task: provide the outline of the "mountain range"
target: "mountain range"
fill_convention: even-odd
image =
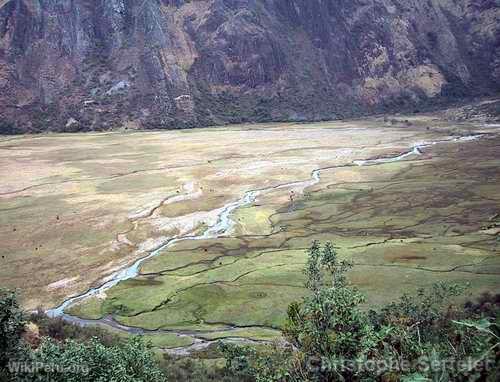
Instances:
[[[500,0],[0,0],[0,133],[104,130],[118,128],[136,129],[177,128],[233,123],[275,121],[313,121],[353,117],[365,114],[404,110],[414,110],[467,97],[497,94],[500,88]]]

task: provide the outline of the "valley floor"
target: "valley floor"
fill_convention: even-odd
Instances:
[[[469,122],[452,123],[430,114],[418,116],[311,124],[268,124],[181,131],[0,137],[0,286],[20,289],[25,308],[53,308],[91,289],[90,293],[63,306],[68,319],[110,326],[123,332],[145,332],[157,346],[178,353],[191,348],[200,348],[219,338],[265,341],[277,337],[289,303],[304,296],[302,271],[311,240],[333,241],[341,256],[356,264],[349,277],[368,297],[367,306],[377,306],[438,281],[469,283],[471,296],[500,289],[500,258],[500,125]]]

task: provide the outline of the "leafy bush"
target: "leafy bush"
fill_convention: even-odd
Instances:
[[[151,349],[151,345],[144,342],[141,337],[134,337],[126,341],[121,341],[110,335],[105,336],[99,329],[80,328],[57,319],[51,319],[40,313],[32,315],[32,319],[38,323],[41,334],[47,334],[53,337],[43,337],[39,346],[32,350],[23,340],[26,324],[26,316],[18,305],[16,293],[0,289],[0,381],[18,381],[33,382],[37,381],[66,382],[106,382],[110,381],[131,382],[157,382],[166,380]],[[76,338],[80,341],[68,340],[68,337]],[[89,337],[93,334],[98,335],[102,338]]]
[[[238,346],[233,344],[220,342],[219,349],[226,358],[226,370],[229,375],[238,377],[238,381],[279,382],[288,380],[292,377],[291,373],[293,369],[291,353],[289,350],[280,348],[275,344],[266,350],[257,351],[251,347],[246,347]]]
[[[33,381],[70,382],[105,382],[109,381],[132,382],[153,382],[166,381],[159,368],[149,345],[144,343],[140,337],[135,337],[122,344],[108,348],[95,338],[87,342],[78,342],[71,340],[61,343],[47,337],[38,349],[32,352],[25,358],[17,361],[12,367],[17,380],[29,382]]]
[[[24,332],[25,320],[25,316],[23,312],[20,308],[17,301],[17,297],[15,293],[4,289],[0,289],[0,380],[3,380],[7,379],[7,369],[9,361],[14,358],[19,356],[23,350],[21,336]]]

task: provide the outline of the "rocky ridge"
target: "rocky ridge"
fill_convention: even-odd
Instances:
[[[179,128],[229,123],[275,121],[309,121],[349,117],[369,113],[419,108],[464,97],[496,94],[500,88],[500,0],[140,0],[2,0],[0,4],[0,134],[20,132],[101,130],[115,128]]]

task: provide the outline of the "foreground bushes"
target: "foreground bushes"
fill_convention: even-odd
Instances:
[[[104,346],[98,339],[92,339],[87,342],[79,342],[68,340],[60,343],[48,338],[44,339],[38,349],[27,353],[25,357],[20,358],[9,365],[10,371],[18,381],[84,382],[105,382],[109,381],[132,382],[140,381],[147,382],[159,382],[165,380],[148,345],[143,342],[140,337],[135,337],[119,345],[108,347]]]
[[[7,291],[0,290],[0,381],[6,380],[7,376],[7,367],[10,360],[17,358],[20,353],[22,348],[21,337],[24,331],[25,322],[24,319],[24,315],[19,306],[16,297],[14,293]]]
[[[37,381],[64,382],[107,382],[111,381],[128,382],[158,382],[166,380],[149,345],[144,343],[139,336],[126,341],[119,341],[106,336],[100,339],[96,337],[86,340],[86,330],[63,323],[59,320],[52,320],[39,314],[33,317],[41,326],[42,330],[54,335],[54,337],[41,337],[39,344],[32,336],[24,339],[26,319],[19,307],[14,293],[0,290],[0,381],[20,381],[33,382]],[[64,335],[71,335],[80,341],[60,337]],[[98,329],[91,329],[88,333],[101,334]],[[105,346],[103,339],[109,340],[112,345]]]

